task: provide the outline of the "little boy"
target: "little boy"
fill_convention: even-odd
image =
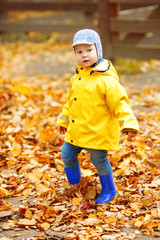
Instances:
[[[107,158],[107,150],[119,150],[119,127],[120,125],[121,131],[128,134],[128,139],[132,139],[139,129],[138,123],[132,111],[127,94],[123,86],[119,82],[118,76],[111,62],[102,58],[102,47],[100,37],[96,31],[89,29],[82,29],[75,34],[73,40],[73,46],[78,66],[76,73],[70,80],[69,89],[67,96],[67,100],[57,121],[60,126],[60,133],[65,134],[65,141],[61,150],[61,156],[64,163],[64,169],[68,180],[70,184],[75,184],[79,183],[81,176],[81,172],[77,156],[83,148],[90,153],[92,163],[97,169],[102,189],[100,196],[96,199],[96,203],[106,203],[111,201],[117,193],[113,178],[112,168]]]

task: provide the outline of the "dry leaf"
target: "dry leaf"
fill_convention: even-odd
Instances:
[[[90,186],[86,189],[85,198],[88,199],[95,199],[96,195],[96,188],[94,186]]]
[[[14,91],[18,91],[20,94],[25,95],[31,95],[31,94],[33,90],[30,84],[26,83],[18,83],[13,89]]]
[[[29,179],[34,183],[35,183],[39,182],[43,175],[43,173],[42,172],[34,171],[33,172],[28,174]]]
[[[99,220],[96,218],[88,218],[84,220],[83,225],[86,226],[92,226],[99,223]]]
[[[38,184],[36,187],[37,193],[38,195],[43,196],[52,190],[47,186],[44,184]]]
[[[30,220],[26,218],[22,219],[21,219],[15,224],[22,226],[35,226],[37,222],[36,221],[34,218]]]
[[[12,194],[10,192],[2,187],[0,187],[0,196],[1,198],[10,196]]]
[[[21,145],[19,143],[15,142],[14,141],[12,152],[12,156],[15,157],[19,155],[20,155],[21,151]]]
[[[48,230],[50,228],[50,224],[48,223],[42,223],[40,226],[40,228],[44,231]]]
[[[74,205],[79,205],[80,203],[80,199],[78,198],[73,198],[72,203]]]

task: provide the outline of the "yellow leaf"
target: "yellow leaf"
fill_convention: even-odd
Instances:
[[[43,222],[40,226],[44,231],[48,230],[50,228],[50,224],[46,222],[44,224]]]
[[[81,169],[81,172],[83,177],[90,176],[94,175],[96,173],[94,172],[89,169]]]
[[[43,179],[48,180],[48,182],[51,178],[51,176],[50,176],[46,173],[43,174]]]
[[[9,161],[7,163],[7,167],[10,168],[14,166],[15,166],[16,162],[14,159],[9,159]]]
[[[55,159],[55,164],[56,168],[59,172],[63,172],[64,170],[64,165],[62,160],[60,159]]]
[[[97,218],[97,214],[93,213],[90,213],[89,216],[89,218]]]
[[[139,220],[137,220],[134,225],[135,227],[140,228],[143,224],[143,222]]]
[[[106,218],[108,224],[109,223],[116,223],[117,219],[114,215],[112,215]]]
[[[47,120],[48,124],[53,125],[55,125],[56,119],[57,118],[52,117],[48,117]]]
[[[142,204],[144,207],[148,207],[153,205],[155,202],[155,200],[153,196],[151,196],[147,197],[149,196],[145,197],[146,198],[142,199]]]
[[[32,86],[26,83],[19,83],[14,87],[13,91],[18,91],[20,94],[25,95],[31,95],[33,88],[32,90]]]
[[[6,211],[11,210],[11,204],[8,202],[3,202],[2,206],[1,204],[0,207],[0,211]]]
[[[80,203],[80,199],[78,198],[73,198],[72,203],[74,205],[79,205]]]
[[[1,197],[6,197],[10,196],[10,192],[4,188],[2,187],[0,187],[0,197],[3,198]]]
[[[139,211],[141,206],[140,201],[141,200],[138,200],[129,204],[131,208],[137,211]]]
[[[124,161],[117,167],[119,168],[116,172],[117,177],[118,176],[125,175],[129,175],[130,173],[130,158],[128,158],[124,159]]]
[[[158,175],[159,173],[157,169],[156,168],[152,168],[151,171],[151,175]]]
[[[54,128],[52,127],[48,127],[44,129],[41,129],[40,132],[40,137],[38,138],[39,142],[54,141],[55,140],[57,136],[54,132]]]
[[[90,186],[86,189],[85,198],[88,199],[95,199],[96,194],[96,190],[95,186]]]
[[[29,179],[34,183],[39,182],[43,175],[43,173],[41,172],[35,171],[33,172],[28,174]]]
[[[43,196],[50,191],[52,190],[49,188],[44,184],[38,184],[36,187],[37,193],[38,195]]]
[[[22,194],[23,194],[23,196],[27,198],[29,196],[32,191],[32,189],[30,188],[26,189],[25,189]]]
[[[29,209],[27,209],[24,215],[26,217],[24,218],[31,219],[32,219],[33,216],[31,210]]]
[[[12,152],[12,156],[16,157],[16,156],[20,155],[21,151],[21,145],[19,143],[15,142],[14,141]]]
[[[141,157],[141,159],[145,158],[146,156],[146,152],[143,150],[138,149],[136,152],[136,155],[140,157]]]
[[[25,127],[28,131],[29,130],[36,126],[37,124],[37,120],[33,119],[35,118],[32,119],[27,117],[25,120]]]

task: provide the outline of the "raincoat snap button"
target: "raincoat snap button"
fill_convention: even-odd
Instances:
[[[73,119],[72,122],[75,122]]]
[[[73,143],[73,140],[70,141]]]
[[[78,98],[74,98],[75,102],[77,99]]]
[[[78,79],[81,80],[81,77]]]
[[[83,70],[83,67],[81,67],[81,70]]]

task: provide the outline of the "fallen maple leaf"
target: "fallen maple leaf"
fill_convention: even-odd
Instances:
[[[80,203],[80,199],[78,198],[73,198],[72,200],[72,204],[75,205],[79,205]]]
[[[19,143],[15,142],[14,143],[13,148],[11,152],[12,152],[12,156],[15,157],[19,155],[20,155],[21,151],[21,145]]]
[[[31,220],[33,217],[32,211],[28,208],[28,210],[27,208],[24,215],[25,217],[26,218]]]
[[[30,84],[26,83],[17,83],[17,84],[13,89],[13,91],[17,92],[16,91],[23,95],[31,95],[31,94],[33,90],[32,86]]]
[[[41,224],[39,230],[44,231],[48,230],[50,228],[50,224],[45,222]]]
[[[2,187],[0,187],[0,196],[1,198],[5,197],[9,197],[11,194],[9,191]]]
[[[23,226],[34,226],[38,223],[37,222],[34,218],[30,220],[31,219],[23,218],[25,219],[21,219],[15,223],[18,225]]]
[[[43,196],[52,190],[46,185],[44,184],[37,184],[36,189],[37,191],[37,195]]]
[[[83,169],[82,167],[81,172],[83,177],[90,176],[96,175],[95,174],[95,172],[91,171],[93,170],[87,169]]]
[[[33,171],[33,172],[28,174],[29,179],[34,183],[35,183],[39,182],[43,175],[43,173],[38,171]]]
[[[86,210],[94,208],[94,205],[92,204],[90,204],[89,200],[87,200],[83,202],[81,208],[82,210]]]
[[[86,190],[85,197],[87,199],[95,199],[96,195],[96,188],[93,186],[88,186]]]
[[[99,220],[96,218],[88,218],[84,220],[83,223],[84,226],[92,226],[99,223]]]

